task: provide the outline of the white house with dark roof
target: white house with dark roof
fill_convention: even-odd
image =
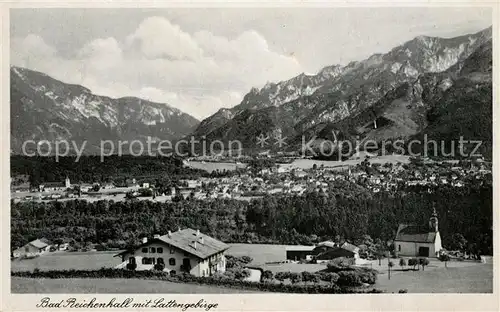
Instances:
[[[126,268],[128,263],[133,263],[137,264],[136,270],[152,270],[155,264],[164,264],[165,268],[164,271],[168,272],[173,271],[177,273],[188,272],[193,275],[198,276],[210,276],[217,272],[224,272],[226,265],[225,252],[230,246],[222,242],[202,233],[198,230],[187,228],[161,236],[157,235],[151,240],[144,239],[142,244],[130,250],[128,250],[116,255],[122,257],[122,264],[118,265],[117,268]]]
[[[418,257],[438,257],[438,252],[442,249],[441,238],[438,229],[438,219],[435,209],[429,221],[428,226],[424,226],[400,224],[397,231],[396,237],[394,241],[395,251],[399,256]]]

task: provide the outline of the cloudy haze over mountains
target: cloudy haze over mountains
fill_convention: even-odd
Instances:
[[[201,120],[222,108],[239,105],[252,87],[262,88],[266,83],[287,80],[302,73],[317,73],[326,66],[343,65],[364,59],[375,53],[384,53],[419,35],[449,37],[477,32],[491,25],[491,11],[487,9],[458,8],[364,9],[357,8],[281,9],[225,9],[111,10],[103,9],[67,10],[59,9],[11,10],[11,64],[42,72],[65,83],[78,84],[90,89],[94,94],[117,98],[133,96],[160,103],[167,103]]]

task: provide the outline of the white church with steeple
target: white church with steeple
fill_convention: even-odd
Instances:
[[[438,225],[438,220],[436,211],[434,207],[432,216],[430,217],[428,225],[423,226],[400,224],[394,241],[395,251],[398,256],[417,257],[437,257],[440,250],[442,250],[442,245]]]

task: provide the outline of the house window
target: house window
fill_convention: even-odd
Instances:
[[[398,245],[398,250],[400,253],[401,249],[401,245]]]
[[[129,257],[129,263],[131,264],[135,264],[136,262],[136,261],[135,257]]]
[[[171,266],[175,266],[176,264],[175,258],[170,258],[169,261],[169,265]]]
[[[29,252],[29,247],[25,247],[25,252]]]
[[[146,247],[144,248],[142,248],[142,252],[144,253],[148,253],[148,248]]]
[[[150,247],[150,253],[155,253],[156,252],[156,248],[154,247]]]
[[[155,264],[155,258],[146,258],[146,257],[142,259],[142,264],[148,265]]]
[[[160,264],[164,264],[164,262],[163,258],[159,257],[161,258],[157,258],[157,263]]]
[[[158,252],[156,253],[163,253],[163,248],[162,247],[158,247],[156,251]]]

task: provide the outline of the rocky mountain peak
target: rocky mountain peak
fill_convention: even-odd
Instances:
[[[162,139],[178,139],[192,132],[199,122],[193,117],[163,103],[157,103],[134,97],[126,97],[115,99],[104,96],[95,95],[88,88],[78,85],[64,83],[45,74],[27,69],[13,66],[10,71],[11,79],[11,129],[12,147],[14,151],[18,150],[25,140],[64,140],[87,141],[96,144],[102,140],[109,140],[143,139],[149,136]]]

